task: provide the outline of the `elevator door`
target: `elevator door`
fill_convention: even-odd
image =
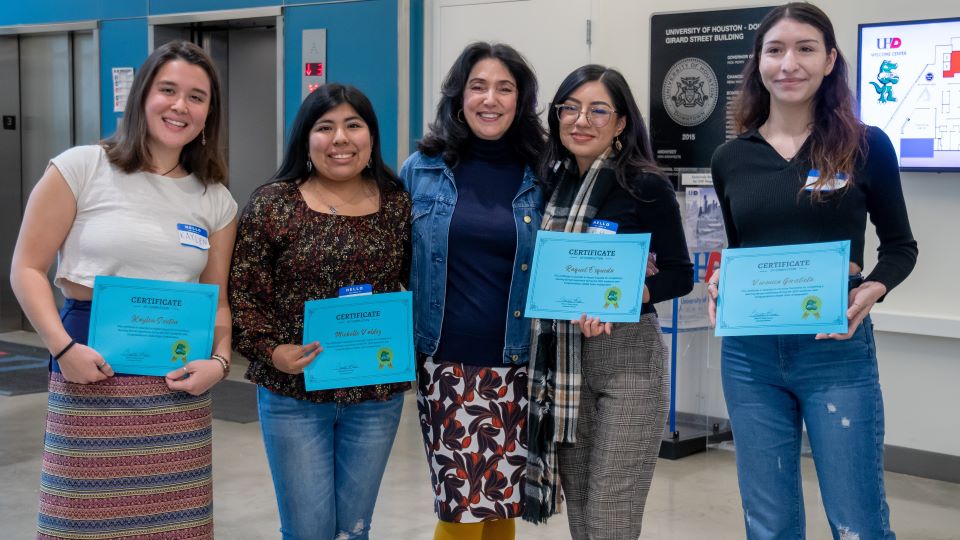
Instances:
[[[0,171],[0,185],[3,191],[0,197],[0,214],[3,225],[0,240],[0,330],[16,330],[28,327],[9,286],[9,267],[25,205],[33,188],[44,172],[51,158],[74,145],[97,143],[99,131],[99,102],[97,49],[93,31],[74,31],[0,36],[0,113],[5,118],[0,139],[0,157],[5,165]],[[50,268],[51,277],[56,268]]]
[[[0,161],[3,165],[0,169],[0,188],[3,192],[0,196],[0,331],[17,330],[21,328],[22,318],[20,309],[9,284],[9,271],[13,250],[20,225],[22,196],[21,189],[20,138],[19,40],[18,36],[0,36],[0,114],[3,118],[3,124],[0,130]]]
[[[203,47],[210,55],[217,67],[221,79],[224,107],[222,134],[229,171],[229,189],[242,210],[251,193],[274,173],[278,165],[278,148],[277,42],[276,20],[273,16],[227,21],[208,21],[154,26],[154,46],[178,39],[190,41]]]

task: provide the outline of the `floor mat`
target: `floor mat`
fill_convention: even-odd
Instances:
[[[241,423],[249,423],[258,421],[257,400],[256,394],[257,386],[251,383],[231,380],[224,380],[215,385],[212,390],[213,412],[214,418],[227,421]]]
[[[13,396],[47,391],[49,354],[46,349],[32,346],[0,341],[0,396]]]

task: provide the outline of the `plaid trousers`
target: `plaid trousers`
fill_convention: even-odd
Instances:
[[[614,323],[612,334],[584,338],[581,368],[582,382],[576,443],[561,445],[558,451],[562,487],[566,500],[570,531],[574,540],[636,540],[640,535],[644,504],[650,487],[669,408],[669,372],[667,366],[668,353],[656,314],[645,314],[639,323]]]

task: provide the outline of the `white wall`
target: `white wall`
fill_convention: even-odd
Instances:
[[[956,236],[960,230],[960,174],[904,173],[902,179],[913,231],[920,244],[920,257],[914,273],[875,310],[881,381],[885,393],[887,444],[960,456],[960,278],[954,270],[960,268],[960,244]],[[590,61],[616,67],[625,74],[645,115],[649,112],[649,70],[650,17],[654,13],[707,10],[772,5],[776,2],[745,0],[736,4],[722,4],[708,0],[674,0],[670,2],[652,2],[633,0],[591,0],[592,37]],[[815,2],[829,14],[837,32],[840,47],[855,70],[857,49],[857,25],[863,23],[958,16],[955,0],[919,0],[912,2],[880,0],[870,3],[819,0]],[[715,414],[720,390],[713,346],[709,351],[696,374],[698,361],[691,361],[677,369],[679,410]],[[554,10],[524,24],[513,21],[513,25],[529,28],[533,32],[550,32],[549,26],[558,13]],[[876,237],[868,230],[865,265],[869,270],[875,262]],[[559,54],[553,57],[567,72],[577,67]],[[425,73],[431,73],[431,54],[427,52]],[[426,79],[427,93],[436,91]],[[543,94],[552,95],[554,89],[545,87]],[[538,71],[558,66],[534,66]],[[432,104],[424,110],[432,114]]]

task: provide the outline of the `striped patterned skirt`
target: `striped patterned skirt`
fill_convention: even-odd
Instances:
[[[198,397],[168,389],[162,377],[136,376],[115,376],[96,384],[82,385],[68,382],[58,373],[51,373],[41,482],[38,539],[96,540],[122,538],[129,540],[163,539],[170,540],[213,538],[212,500],[211,403],[208,393]]]

